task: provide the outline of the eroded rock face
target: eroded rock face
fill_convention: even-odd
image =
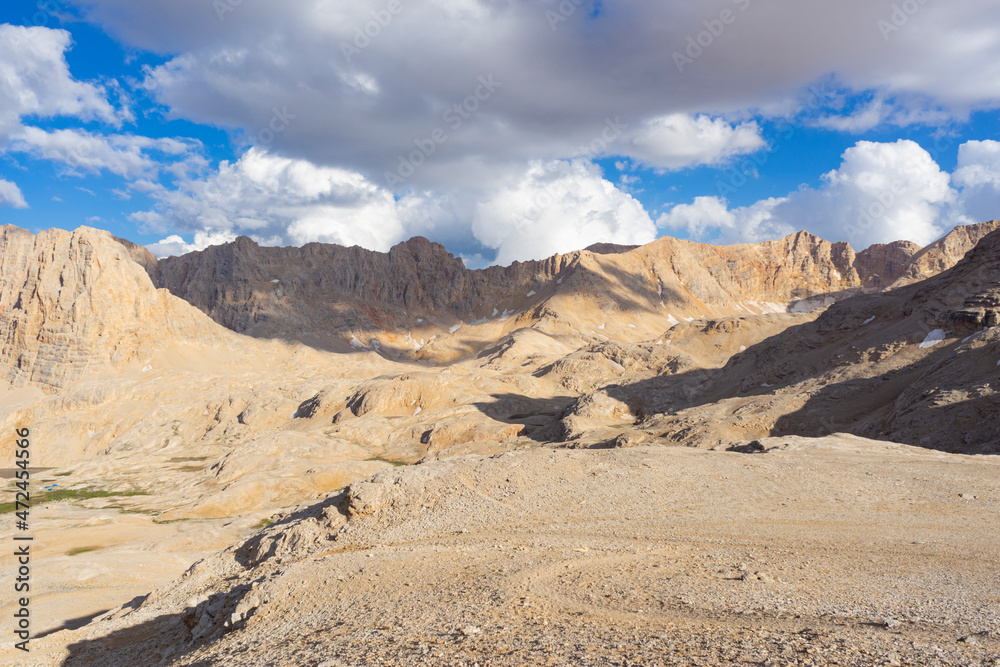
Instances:
[[[915,247],[902,242],[856,254],[847,243],[830,243],[803,231],[777,241],[718,247],[665,237],[643,247],[603,245],[543,260],[471,271],[440,245],[418,237],[396,246],[387,253],[315,243],[299,248],[262,248],[246,237],[196,253],[161,260],[150,272],[157,284],[195,305],[225,327],[257,336],[289,338],[336,350],[348,347],[408,353],[417,358],[445,361],[486,347],[517,328],[530,325],[557,335],[596,331],[610,319],[641,330],[646,339],[680,320],[784,311],[790,302],[830,294],[841,296],[863,288],[877,288],[898,278]],[[460,348],[441,346],[439,340],[470,324],[498,326]],[[635,318],[625,323],[622,314]]]
[[[839,301],[814,321],[791,327],[731,358],[726,365],[686,395],[670,388],[648,387],[629,390],[653,398],[660,414],[645,426],[687,444],[752,439],[767,435],[815,435],[844,432],[953,452],[988,454],[1000,453],[1000,437],[993,417],[1000,406],[1000,396],[995,389],[1000,372],[1000,239],[999,230],[986,237],[952,268],[928,280],[884,292]]]
[[[996,220],[975,224],[958,226],[941,239],[927,246],[914,255],[903,273],[895,282],[892,287],[898,287],[927,279],[954,266],[985,237],[1000,228],[1000,221]]]
[[[393,247],[388,254],[313,242],[300,248],[263,248],[244,236],[233,243],[159,261],[155,276],[158,284],[190,302],[227,328],[266,337],[290,337],[336,348],[335,341],[348,338],[350,333],[394,331],[405,325],[408,330],[421,329],[419,320],[434,319],[450,324],[461,320],[467,322],[494,315],[523,300],[531,289],[551,281],[575,258],[575,254],[471,272],[442,246],[419,236]],[[368,345],[367,334],[357,340]]]
[[[910,263],[921,249],[919,245],[909,241],[898,241],[887,244],[876,244],[857,254],[856,265],[862,285],[867,289],[880,290],[890,285],[906,272],[909,268]],[[952,263],[942,269],[951,267]]]
[[[11,387],[33,384],[52,391],[88,373],[122,368],[152,355],[166,339],[173,337],[210,341],[222,334],[203,314],[165,291],[156,289],[140,262],[148,268],[155,266],[155,260],[146,250],[99,230],[83,227],[73,232],[47,230],[36,235],[12,226],[0,227],[0,374]]]

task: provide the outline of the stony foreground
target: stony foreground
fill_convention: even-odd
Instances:
[[[1000,464],[991,458],[950,455],[838,435],[820,439],[777,438],[762,440],[763,454],[653,446],[614,450],[531,449],[487,457],[472,456],[389,470],[313,506],[291,513],[238,546],[198,563],[178,582],[78,630],[60,632],[38,641],[29,663],[0,652],[2,665],[310,665],[795,665],[1000,665],[1000,544]]]

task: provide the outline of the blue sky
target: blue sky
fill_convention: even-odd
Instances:
[[[176,254],[245,235],[272,246],[322,241],[382,250],[417,233],[441,242],[473,266],[543,257],[600,242],[645,243],[663,234],[716,243],[759,241],[803,229],[859,248],[902,238],[928,244],[955,225],[995,218],[1000,194],[1000,9],[992,2],[843,2],[831,7],[790,1],[710,0],[702,3],[569,0],[422,0],[297,1],[278,5],[246,1],[61,0],[38,4],[13,0],[0,7],[0,222],[37,230],[92,225],[147,245],[159,255]]]

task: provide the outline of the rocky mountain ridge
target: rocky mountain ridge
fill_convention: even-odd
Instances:
[[[956,452],[987,454],[1000,453],[1000,427],[995,420],[1000,404],[1000,230],[985,237],[953,267],[927,280],[879,293],[860,295],[834,303],[813,321],[800,323],[731,356],[722,368],[708,373],[656,378],[638,384],[605,389],[579,399],[566,419],[571,439],[603,427],[621,431],[607,412],[616,403],[649,416],[637,427],[644,433],[667,437],[684,444],[703,446],[781,435],[819,436],[842,432]]]
[[[608,315],[634,314],[636,320],[618,328],[611,337],[638,341],[683,320],[812,308],[860,291],[878,291],[918,271],[926,277],[956,263],[983,233],[962,227],[922,255],[921,269],[909,265],[921,249],[908,241],[877,245],[857,253],[846,243],[830,243],[803,231],[776,241],[718,247],[665,237],[643,247],[603,245],[543,260],[470,271],[442,246],[420,237],[398,244],[387,253],[315,243],[298,248],[263,248],[248,238],[144,265],[157,285],[190,302],[225,327],[255,336],[295,339],[330,350],[373,348],[420,359],[447,361],[482,348],[519,327],[536,326],[548,332],[580,340],[607,323]],[[469,346],[456,348],[440,344],[454,326],[491,325],[474,335],[464,330]]]
[[[361,482],[338,507],[348,513],[403,499],[437,531],[441,498],[467,513],[467,500],[497,511],[498,531],[535,531],[531,480],[514,524],[508,524],[512,454],[541,470],[553,456],[596,462],[577,494],[564,484],[566,475],[580,477],[572,464],[542,475],[549,493],[570,493],[573,507],[602,507],[609,489],[631,489],[635,502],[612,511],[632,517],[648,496],[624,462],[652,456],[660,471],[644,483],[679,492],[665,506],[692,507],[722,488],[745,489],[723,503],[743,526],[747,507],[765,514],[786,505],[788,526],[799,526],[803,483],[796,473],[832,446],[823,480],[855,469],[855,463],[893,458],[902,446],[859,437],[918,445],[928,471],[953,453],[996,453],[1000,346],[1000,231],[986,236],[961,261],[952,259],[980,233],[960,227],[920,257],[947,270],[905,286],[916,246],[900,242],[860,252],[803,233],[765,243],[719,248],[667,238],[638,248],[604,246],[526,265],[473,272],[429,242],[415,239],[385,254],[326,246],[266,250],[244,240],[177,261],[157,261],[145,249],[94,229],[30,233],[7,226],[0,237],[0,369],[6,379],[0,397],[0,455],[11,461],[14,428],[30,424],[38,484],[54,484],[90,500],[39,503],[38,515],[61,539],[41,545],[36,557],[45,571],[37,617],[73,623],[170,581],[196,560],[230,544],[253,567],[314,554],[310,549],[354,534],[318,530],[311,519],[258,532],[293,506],[335,496],[346,486],[380,473],[385,484]],[[249,610],[211,592],[237,586],[213,577],[163,607],[126,604],[109,621],[134,624],[136,606],[151,614],[178,612],[191,595],[200,596],[166,640],[196,652],[218,633],[238,632]],[[83,631],[97,639],[65,664],[112,664],[101,656],[105,622]],[[454,470],[440,490],[402,491],[395,479],[422,480],[428,470]],[[762,507],[760,493],[771,481],[768,465],[788,450],[785,485]],[[620,516],[615,516],[608,537],[567,547],[582,558],[619,544]],[[979,486],[961,493],[967,510],[995,476],[974,457],[966,457]],[[469,486],[467,472],[490,461],[494,499]],[[674,469],[683,459],[715,486],[707,491]],[[163,274],[193,296],[198,308],[159,286]],[[948,494],[931,489],[940,508],[943,531],[953,513]],[[498,547],[490,537],[482,565],[496,572]],[[848,501],[872,480],[855,471]],[[760,567],[740,574],[740,585],[762,581]],[[969,510],[968,522],[988,521],[990,510]],[[816,516],[825,517],[839,497],[815,505]],[[301,621],[294,609],[277,606],[270,612]],[[690,525],[703,528],[716,510],[707,510]],[[223,327],[216,319],[247,329],[253,337]],[[872,607],[861,615],[869,623],[883,611]],[[886,477],[884,489],[909,497]],[[48,643],[59,656],[61,634]],[[718,481],[744,475],[747,484]],[[882,462],[878,474],[899,466]]]
[[[156,264],[147,250],[102,231],[83,227],[73,232],[47,230],[37,235],[10,225],[0,227],[0,375],[11,388],[32,384],[52,391],[88,374],[122,369],[131,364],[144,364],[156,353],[163,339],[198,340],[209,346],[222,345],[233,334],[215,326],[203,313],[165,291],[156,289],[146,272]]]

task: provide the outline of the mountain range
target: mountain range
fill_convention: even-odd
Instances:
[[[167,583],[194,559],[226,546],[237,549],[281,508],[299,507],[294,530],[273,534],[275,554],[301,540],[311,504],[335,498],[348,515],[365,505],[363,480],[415,463],[462,477],[458,462],[525,452],[682,446],[726,452],[775,452],[807,440],[881,454],[906,444],[928,451],[971,455],[1000,454],[1000,326],[1000,221],[959,227],[926,248],[904,241],[858,250],[802,232],[762,243],[715,246],[665,237],[641,247],[602,245],[538,261],[471,270],[439,244],[415,237],[383,253],[316,243],[297,248],[263,247],[246,237],[178,257],[157,259],[142,247],[97,229],[31,231],[0,227],[0,425],[7,434],[30,423],[34,442],[33,461],[63,488],[117,498],[115,508],[144,521],[142,550],[156,552],[162,575],[128,588],[109,570],[107,589],[120,595]],[[82,615],[96,610],[73,583],[69,562],[46,604]],[[69,535],[91,535],[68,509],[57,509]],[[184,532],[194,521],[206,525],[204,538]],[[0,455],[12,459],[14,441],[3,439]]]

